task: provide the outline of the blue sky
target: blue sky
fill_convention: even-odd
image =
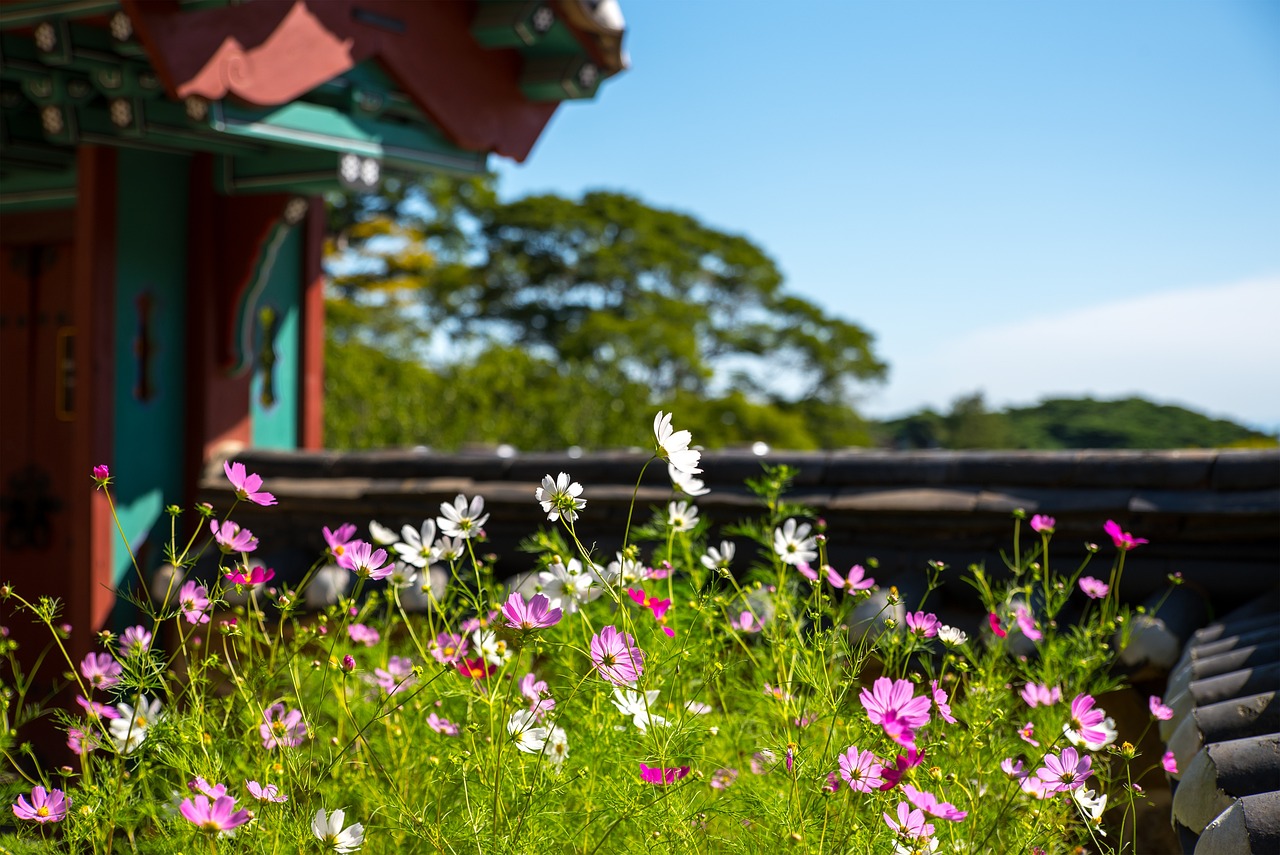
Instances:
[[[1138,2],[800,2],[633,0],[623,3],[632,69],[606,83],[593,103],[562,106],[525,165],[498,162],[504,196],[608,188],[634,193],[654,205],[686,211],[723,230],[746,234],[778,260],[790,288],[872,331],[891,370],[887,384],[869,389],[860,406],[870,415],[895,415],[927,405],[945,409],[956,396],[982,389],[994,405],[1029,403],[1049,395],[1146,396],[1272,429],[1280,428],[1280,64],[1280,3],[1225,0]]]

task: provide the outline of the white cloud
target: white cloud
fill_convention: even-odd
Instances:
[[[1171,291],[966,331],[924,346],[915,341],[907,353],[884,352],[891,366],[891,378],[884,391],[869,398],[864,409],[873,414],[898,414],[927,405],[944,411],[957,396],[981,389],[992,406],[1031,403],[1048,396],[1113,398],[1136,395],[1272,429],[1280,425],[1280,276],[1227,284]],[[1052,302],[1054,294],[1042,294],[1042,303]]]

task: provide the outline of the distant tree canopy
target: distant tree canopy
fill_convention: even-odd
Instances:
[[[882,423],[875,430],[881,444],[910,448],[1139,449],[1203,448],[1241,446],[1276,445],[1276,438],[1225,420],[1212,418],[1177,406],[1161,405],[1137,397],[1110,401],[1089,399],[1047,399],[1034,406],[995,411],[987,409],[981,392],[956,399],[948,415],[927,409],[903,418]]]
[[[577,201],[547,194],[499,202],[490,177],[463,179],[435,176],[412,183],[391,182],[380,197],[336,197],[330,206],[332,287],[328,307],[326,442],[335,447],[426,444],[449,449],[466,442],[509,442],[523,449],[614,446],[642,441],[653,408],[678,409],[680,426],[696,430],[699,442],[710,447],[759,440],[796,449],[869,443],[867,426],[847,404],[858,385],[883,378],[887,367],[874,355],[870,333],[785,290],[777,265],[749,239],[716,230],[683,213],[658,209],[622,193],[592,192]]]

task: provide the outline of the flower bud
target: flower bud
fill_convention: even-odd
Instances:
[[[346,673],[350,673],[354,671],[356,667],[355,661],[352,655],[348,654],[342,658],[342,670]]]

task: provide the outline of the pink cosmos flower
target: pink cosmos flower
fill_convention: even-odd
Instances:
[[[284,703],[277,703],[264,710],[264,721],[259,727],[264,747],[270,751],[278,747],[297,747],[306,738],[308,731],[307,725],[302,719],[302,712],[294,708],[286,712]]]
[[[1095,708],[1096,699],[1086,694],[1079,694],[1071,702],[1069,722],[1064,727],[1064,732],[1074,744],[1106,743],[1108,735],[1104,727],[1105,713],[1101,708]]]
[[[988,623],[993,633],[998,637],[1003,639],[1007,637],[1007,631],[1003,629],[999,618],[997,614],[993,612],[988,615]]]
[[[548,684],[542,680],[538,680],[535,674],[530,671],[521,681],[520,686],[522,694],[531,702],[530,711],[539,718],[556,707],[556,701],[549,696]]]
[[[247,586],[254,586],[268,582],[276,576],[272,568],[255,567],[251,568],[249,574],[245,574],[244,567],[237,566],[223,577],[232,584]]]
[[[825,782],[822,787],[822,792],[835,793],[839,791],[839,786],[840,776],[838,772],[834,771],[829,773]]]
[[[100,746],[97,735],[91,731],[87,732],[79,728],[69,728],[67,732],[68,736],[67,746],[76,756],[81,756],[95,750]],[[118,711],[115,717],[119,717]]]
[[[353,656],[349,654],[345,654],[341,662],[341,668],[346,673],[352,673],[356,668],[356,662]]]
[[[440,717],[434,712],[428,716],[427,721],[428,726],[434,731],[445,735],[456,736],[460,732],[458,726],[446,719]]]
[[[204,795],[211,799],[216,799],[226,795],[227,787],[221,784],[210,784],[207,780],[202,777],[198,777],[187,783],[187,787],[193,794]]]
[[[1165,705],[1160,697],[1156,696],[1149,696],[1149,708],[1153,717],[1158,720],[1171,720],[1174,716],[1174,712],[1171,707]]]
[[[85,709],[87,716],[91,719],[112,719],[119,718],[120,714],[114,707],[84,698],[82,695],[76,694],[76,702]]]
[[[527,603],[519,592],[512,591],[503,607],[508,627],[524,630],[533,630],[552,627],[562,619],[562,610],[558,608],[550,608],[550,599],[543,594],[535,594]]]
[[[186,620],[192,624],[204,624],[209,623],[210,619],[207,613],[210,607],[207,589],[202,585],[198,585],[195,580],[185,582],[179,592],[179,604]]]
[[[885,766],[881,773],[882,782],[879,786],[879,790],[886,791],[898,785],[904,775],[909,769],[919,766],[923,761],[923,753],[913,748],[908,751],[906,756],[898,755],[893,766]]]
[[[254,552],[258,546],[258,541],[249,530],[241,527],[233,521],[228,520],[220,524],[217,520],[210,520],[210,529],[218,546],[219,550],[225,554]]]
[[[288,796],[281,793],[276,785],[272,784],[259,784],[259,782],[250,780],[246,782],[246,787],[252,796],[260,801],[276,803],[284,803],[288,801]]]
[[[1129,533],[1122,530],[1119,524],[1112,520],[1108,520],[1104,526],[1104,532],[1111,537],[1116,548],[1126,552],[1136,548],[1140,545],[1149,543],[1147,539],[1135,538]]]
[[[661,620],[671,605],[671,599],[659,599],[649,595],[644,590],[627,588],[626,592],[631,599],[643,608],[650,608],[656,620]]]
[[[797,570],[804,576],[812,582],[817,582],[819,577],[818,571],[814,570],[808,562],[801,562],[796,565]],[[823,568],[830,570],[832,568]]]
[[[918,611],[905,614],[905,622],[910,632],[922,638],[930,638],[935,637],[941,624],[935,614]]]
[[[474,680],[482,680],[496,672],[498,666],[490,663],[482,656],[474,659],[464,658],[458,659],[455,664],[461,674]]]
[[[880,725],[891,739],[907,748],[914,748],[914,730],[929,723],[930,698],[926,696],[913,697],[914,687],[908,680],[892,680],[886,677],[880,677],[874,682],[871,692],[864,688],[860,695],[860,700],[872,723]]]
[[[711,775],[709,783],[712,788],[721,790],[726,789],[732,785],[736,780],[739,774],[738,770],[733,768],[723,768],[718,770]]]
[[[635,683],[643,673],[644,665],[644,653],[634,645],[634,640],[630,634],[619,633],[615,627],[610,625],[605,627],[592,637],[590,647],[591,657],[602,678],[615,685],[626,686]]]
[[[153,638],[152,633],[143,626],[137,625],[125,630],[119,643],[119,650],[122,657],[128,657],[142,654],[149,650]]]
[[[937,680],[931,680],[930,686],[934,704],[938,711],[941,718],[948,723],[954,724],[958,721],[953,717],[949,703],[948,693],[940,687]]]
[[[906,802],[900,802],[897,807],[897,819],[887,813],[882,814],[889,828],[901,837],[916,841],[931,838],[934,834],[935,829],[932,824],[926,822],[924,812],[919,809],[912,810],[910,805]]]
[[[96,465],[92,468],[92,477],[99,487],[104,486],[109,483],[110,475],[110,471],[108,465],[104,464]]]
[[[1091,599],[1101,599],[1107,596],[1109,592],[1109,585],[1096,578],[1089,576],[1079,578],[1078,584],[1079,588],[1083,592]]]
[[[380,634],[374,629],[363,624],[356,623],[348,625],[347,632],[352,642],[362,644],[367,647],[375,646],[380,640]]]
[[[1179,774],[1176,758],[1172,751],[1167,751],[1162,757],[1161,763],[1163,768],[1168,774],[1173,775]]]
[[[844,753],[838,756],[840,776],[846,781],[851,789],[857,792],[872,792],[877,789],[881,781],[881,775],[883,768],[881,761],[870,751],[861,751],[855,746],[849,746]]]
[[[275,497],[271,494],[260,490],[263,482],[261,477],[255,474],[247,474],[243,463],[226,461],[224,465],[224,471],[235,490],[238,499],[252,502],[261,506],[271,506],[277,503]]]
[[[80,672],[91,687],[98,689],[104,689],[117,683],[123,667],[108,653],[94,653],[90,652],[80,664]]]
[[[454,664],[467,655],[470,642],[462,635],[441,632],[429,646],[430,651],[435,659],[441,664]]]
[[[390,576],[394,570],[394,563],[388,561],[388,553],[380,548],[375,549],[372,544],[364,541],[356,540],[348,543],[343,554],[337,561],[338,565],[353,572],[359,577],[380,580]]]
[[[759,620],[749,611],[743,611],[737,618],[730,621],[731,627],[736,630],[747,633],[757,633],[763,630],[764,624]]]
[[[1052,792],[1066,792],[1080,787],[1092,774],[1091,768],[1092,758],[1086,754],[1081,756],[1073,747],[1067,747],[1059,754],[1047,754],[1044,760],[1044,766],[1036,770],[1035,774],[1043,783],[1046,790]]]
[[[1043,635],[1036,627],[1034,620],[1026,607],[1020,606],[1016,609],[1015,618],[1016,622],[1025,637],[1033,642],[1038,642],[1043,639]]]
[[[29,802],[25,795],[19,795],[17,801],[12,807],[14,814],[20,819],[41,823],[58,822],[65,818],[69,801],[65,796],[64,792],[58,789],[47,790],[42,786],[37,785],[32,790]]]
[[[918,790],[909,784],[903,786],[902,792],[913,806],[932,816],[951,821],[961,821],[967,817],[967,812],[958,810],[954,805],[948,802],[939,802],[931,792]]]
[[[1040,743],[1034,739],[1034,723],[1027,722],[1018,732],[1019,736],[1026,742],[1035,747],[1039,747]]]
[[[467,633],[471,633],[478,629],[482,629],[486,628],[497,618],[500,612],[495,610],[487,612],[487,615],[479,616],[467,619],[461,625],[462,632]]]
[[[1001,761],[1000,767],[1005,774],[1013,778],[1024,778],[1030,773],[1024,769],[1024,763],[1019,759],[1016,763],[1010,758],[1006,758]]]
[[[1056,522],[1055,518],[1050,516],[1037,514],[1033,516],[1030,522],[1030,527],[1038,533],[1047,534],[1053,534]]]
[[[374,680],[377,684],[388,696],[393,695],[412,685],[415,681],[412,658],[392,655],[389,659],[387,668],[374,668]]]
[[[866,590],[872,587],[875,583],[875,579],[865,575],[866,571],[862,566],[854,564],[846,576],[842,577],[834,568],[829,565],[825,566],[828,581],[835,587],[849,593]]]
[[[180,813],[201,830],[213,833],[230,831],[248,822],[252,815],[246,810],[235,811],[235,799],[229,796],[221,796],[211,803],[208,797],[201,795],[191,799],[184,799],[179,808]]]
[[[345,554],[347,545],[354,538],[357,528],[354,524],[346,523],[339,526],[336,530],[332,531],[327,527],[322,527],[322,532],[329,554],[337,560]]]
[[[1061,700],[1061,692],[1060,687],[1056,686],[1051,689],[1046,686],[1032,683],[1028,683],[1022,689],[1021,696],[1028,706],[1032,707],[1055,704]]]
[[[1028,795],[1041,800],[1049,799],[1058,792],[1052,785],[1047,784],[1035,775],[1029,774],[1019,779],[1019,786],[1022,791]]]
[[[640,776],[642,781],[656,785],[666,785],[683,778],[689,773],[690,767],[686,766],[676,767],[650,767],[642,762],[640,766]]]
[[[750,767],[753,774],[758,775],[766,774],[776,766],[777,758],[773,750],[766,748],[753,754],[750,763]]]

